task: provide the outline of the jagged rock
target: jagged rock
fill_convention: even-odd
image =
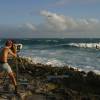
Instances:
[[[72,68],[67,66],[61,67],[53,67],[50,65],[36,64],[32,63],[32,60],[31,62],[24,58],[18,58],[16,59],[10,59],[9,62],[16,74],[16,67],[18,67],[18,77],[22,79],[27,79],[29,83],[28,87],[27,89],[25,85],[26,91],[26,92],[29,91],[32,95],[27,94],[27,96],[23,96],[25,100],[32,100],[32,99],[29,98],[37,98],[33,100],[44,100],[45,100],[46,97],[46,100],[55,100],[59,100],[59,98],[62,100],[100,100],[100,75],[98,75],[92,72],[89,72],[87,73],[83,71],[78,71],[80,70]],[[51,76],[54,76],[49,79],[47,78]],[[40,98],[41,96],[41,99]]]

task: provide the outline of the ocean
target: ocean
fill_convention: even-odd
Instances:
[[[19,56],[30,59],[33,63],[40,63],[50,65],[52,65],[53,68],[55,66],[60,67],[67,66],[80,69],[81,70],[83,70],[87,72],[89,71],[93,71],[97,73],[100,73],[100,39],[86,38],[67,38],[62,39],[52,38],[33,38],[29,39],[25,38],[26,39],[12,39],[17,43],[21,43],[23,46],[19,53],[18,51]],[[2,47],[7,39],[0,39],[0,47]]]

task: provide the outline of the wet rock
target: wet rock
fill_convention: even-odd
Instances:
[[[33,97],[37,95],[40,96],[41,98],[43,97],[43,100],[46,98],[46,100],[81,100],[100,100],[100,75],[98,75],[93,72],[89,72],[87,73],[83,71],[80,71],[77,69],[72,68],[67,66],[61,67],[56,67],[58,66],[53,67],[50,65],[44,65],[39,63],[37,64],[31,63],[24,58],[17,58],[16,60],[14,59],[10,59],[9,62],[15,72],[16,72],[16,67],[18,67],[19,78],[25,77],[28,81],[30,84],[28,88],[28,90],[30,90],[32,94],[33,95],[29,97],[27,96],[26,95],[25,100],[29,100],[28,99]],[[42,99],[35,99],[38,100],[42,100]],[[34,95],[35,93],[36,95]]]

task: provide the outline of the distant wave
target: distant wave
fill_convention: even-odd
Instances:
[[[67,43],[65,44],[52,45],[48,45],[48,47],[59,48],[64,48],[71,47],[84,48],[91,48],[100,49],[100,43]]]
[[[69,43],[70,46],[78,47],[89,48],[93,48],[100,49],[100,43]]]
[[[100,43],[67,43],[63,44],[51,44],[53,45],[49,44],[45,44],[39,45],[41,44],[34,46],[33,50],[34,49],[53,49],[57,48],[55,49],[60,48],[67,48],[71,47],[84,48],[91,48],[100,49]]]

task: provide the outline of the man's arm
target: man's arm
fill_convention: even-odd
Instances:
[[[17,54],[12,52],[9,48],[9,54],[10,54],[15,57],[17,57]]]
[[[13,43],[13,46],[11,47],[11,51],[16,54],[17,54],[16,47]]]
[[[15,46],[13,45],[12,49],[13,47],[12,51],[10,48],[9,50],[9,54],[10,54],[15,57],[17,57],[17,54]]]

